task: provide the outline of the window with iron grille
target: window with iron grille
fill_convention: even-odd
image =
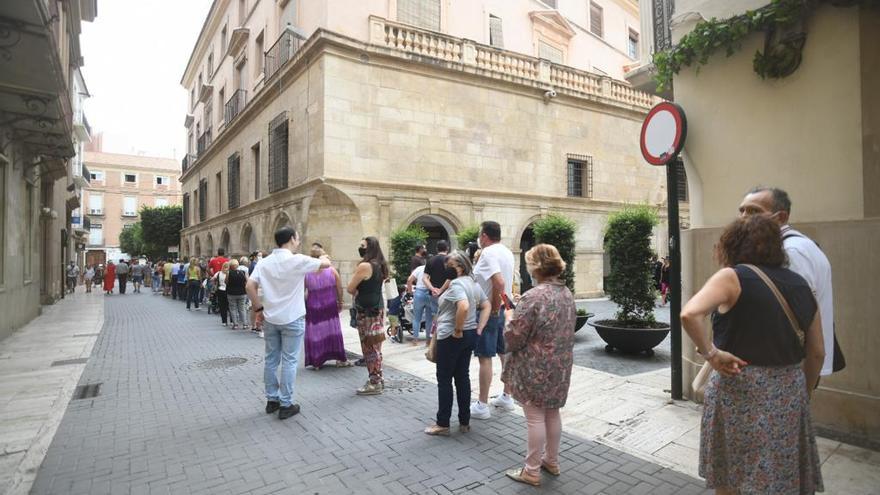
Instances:
[[[503,37],[502,22],[501,18],[492,15],[489,16],[490,38],[490,45],[499,48],[503,48],[504,44],[503,41]]]
[[[590,2],[590,31],[597,36],[603,37],[603,8],[595,3]]]
[[[639,55],[639,37],[638,33],[632,30],[629,30],[628,43],[628,55],[634,59],[638,59]]]
[[[593,192],[592,157],[585,155],[567,154],[567,195],[570,197],[575,197],[592,198]]]
[[[268,184],[269,192],[272,193],[288,188],[288,127],[287,112],[283,112],[270,122],[269,127],[269,131]]]
[[[686,172],[683,162],[679,161],[677,164],[678,172],[677,170],[678,188],[678,200],[681,202],[689,202],[689,195]]]
[[[538,56],[540,58],[548,60],[553,63],[560,64],[564,64],[564,54],[562,50],[540,40],[538,43],[539,52]]]
[[[190,223],[190,197],[189,193],[184,193],[182,201],[182,217],[183,227],[189,227]]]
[[[207,206],[207,201],[208,183],[207,179],[201,179],[199,183],[198,205],[199,209],[199,221],[202,222],[206,220],[207,216],[206,208]]]
[[[441,4],[440,0],[398,0],[397,5],[397,17],[399,22],[413,25],[436,31],[440,31],[441,27]]]
[[[229,210],[240,206],[240,153],[236,153],[228,157],[227,189],[228,205]]]

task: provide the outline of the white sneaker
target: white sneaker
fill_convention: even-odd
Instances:
[[[472,403],[470,408],[471,418],[478,419],[490,419],[491,415],[490,411],[487,405],[477,400]]]
[[[515,404],[513,399],[508,395],[503,393],[495,398],[490,399],[489,404],[495,407],[501,408],[502,410],[509,411],[513,411],[515,408]]]

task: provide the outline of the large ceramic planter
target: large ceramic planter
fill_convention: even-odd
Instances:
[[[643,353],[649,356],[654,354],[653,348],[660,344],[666,337],[670,330],[669,326],[658,328],[627,328],[615,326],[608,320],[588,323],[594,327],[599,335],[607,344],[605,350],[610,353],[616,350],[621,352],[634,354]]]
[[[585,315],[577,315],[575,325],[575,332],[577,332],[584,327],[588,320],[590,318],[594,316],[594,313],[588,313]]]

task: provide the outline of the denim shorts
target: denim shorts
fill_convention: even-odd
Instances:
[[[505,344],[503,334],[505,320],[503,314],[490,316],[488,321],[482,333],[478,338],[474,353],[477,357],[493,357],[497,354],[505,354]]]

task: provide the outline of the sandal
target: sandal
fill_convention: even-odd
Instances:
[[[435,424],[426,428],[424,431],[426,434],[434,436],[450,436],[450,431],[449,427],[443,427]]]
[[[532,478],[525,474],[523,467],[519,469],[514,469],[506,471],[506,476],[514,480],[515,481],[533,486],[540,486],[540,478]]]
[[[350,367],[354,366],[352,362],[347,360],[345,361],[336,361],[335,367],[339,368],[343,368]]]
[[[553,466],[542,462],[541,469],[551,475],[556,476],[560,476],[561,472],[559,466]]]

